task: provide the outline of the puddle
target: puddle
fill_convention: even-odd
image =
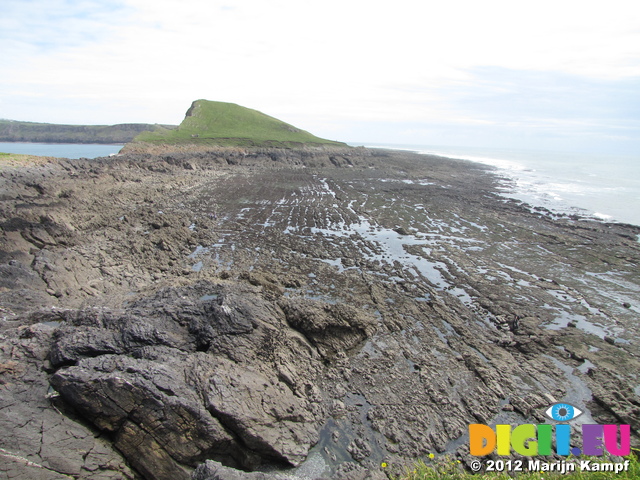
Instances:
[[[198,272],[200,272],[201,271],[203,267],[203,262],[201,261],[199,261],[191,267],[193,271]]]
[[[218,295],[218,294],[213,293],[215,294],[207,294],[200,297],[201,302],[202,301],[206,301],[217,300],[219,296]]]
[[[200,255],[205,254],[209,252],[209,248],[198,245],[194,251],[187,257],[191,258],[195,258]]]
[[[543,355],[554,363],[556,367],[563,371],[568,381],[566,385],[567,393],[560,401],[566,402],[576,406],[584,412],[581,416],[574,420],[575,424],[597,424],[591,416],[586,404],[592,400],[592,392],[582,379],[577,376],[573,373],[574,368],[563,363],[555,358],[548,355]]]
[[[361,348],[357,355],[359,357],[366,356],[370,358],[377,358],[381,357],[381,354],[374,343],[374,338],[366,341],[364,345]]]
[[[475,347],[468,345],[468,348],[472,350],[473,352],[477,354],[484,364],[489,364],[490,362],[488,358],[477,349]]]
[[[336,260],[328,259],[314,258],[314,260],[317,260],[328,264],[332,266],[337,268],[340,273],[341,273],[348,269],[352,269],[356,267],[353,267],[345,268],[342,263],[342,259],[334,259]]]
[[[595,369],[596,367],[594,364],[587,359],[585,359],[583,363],[583,364],[576,368],[582,373],[587,374],[590,369]]]
[[[314,480],[320,478],[328,478],[333,474],[333,470],[327,462],[321,452],[324,448],[318,444],[310,450],[305,461],[300,466],[293,468],[284,471],[272,466],[257,469],[257,471],[267,473],[276,474],[278,480]]]
[[[420,367],[417,365],[411,360],[407,358],[408,359],[405,359],[410,372],[418,372],[420,371]]]
[[[461,287],[450,284],[442,272],[448,272],[448,266],[444,262],[430,260],[422,256],[409,253],[405,250],[405,246],[422,246],[434,242],[439,242],[443,240],[442,235],[417,233],[413,235],[402,235],[394,230],[373,225],[364,217],[358,216],[359,223],[350,223],[340,222],[332,224],[333,228],[325,228],[313,227],[309,229],[311,234],[329,237],[350,237],[355,234],[359,235],[365,242],[370,244],[370,248],[362,248],[361,252],[367,261],[375,263],[393,265],[397,262],[407,270],[412,271],[415,277],[422,276],[440,290],[449,289],[453,290],[453,294],[467,302],[472,301],[469,296]],[[333,265],[343,272],[344,268],[340,259],[320,259],[324,262]],[[446,237],[450,240],[459,240],[463,237]],[[293,233],[294,229],[288,228],[288,232]],[[428,255],[428,249],[423,249],[424,253]],[[374,251],[371,247],[376,247]]]
[[[576,328],[600,337],[602,340],[606,336],[610,335],[610,332],[601,324],[594,323],[588,320],[582,315],[574,314],[547,306],[550,309],[556,310],[559,315],[550,323],[543,325],[546,328],[550,330],[559,330],[563,328],[567,328],[569,323],[571,322],[575,323]]]
[[[435,330],[436,333],[439,338],[443,343],[448,344],[448,340],[447,339],[440,329],[437,327],[432,325],[431,327]]]
[[[55,321],[50,321],[40,322],[41,325],[44,325],[56,328],[60,326],[63,322],[63,320],[53,320]]]
[[[431,302],[432,300],[431,296],[428,294],[426,294],[420,297],[415,297],[414,300],[418,302]]]

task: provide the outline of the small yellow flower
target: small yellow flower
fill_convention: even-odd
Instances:
[[[431,459],[434,459],[435,458],[435,454],[431,453],[427,456]]]
[[[385,462],[382,462],[381,465],[382,468],[385,468],[389,465]]]

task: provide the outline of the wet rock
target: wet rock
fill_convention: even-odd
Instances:
[[[629,385],[628,385],[618,376],[614,370],[601,367],[597,369],[589,369],[588,373],[588,377],[594,381],[592,385],[593,400],[599,408],[595,409],[602,412],[609,423],[618,424],[627,424],[631,425],[631,429],[636,432],[640,430],[640,398]]]

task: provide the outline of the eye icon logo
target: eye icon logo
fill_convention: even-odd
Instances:
[[[544,413],[551,419],[558,422],[567,422],[575,419],[580,416],[583,412],[578,408],[572,405],[565,403],[557,403],[550,406]]]

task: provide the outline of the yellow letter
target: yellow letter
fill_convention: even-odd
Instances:
[[[511,436],[511,425],[496,425],[497,447],[497,454],[503,456],[509,456],[511,453],[510,434]]]

